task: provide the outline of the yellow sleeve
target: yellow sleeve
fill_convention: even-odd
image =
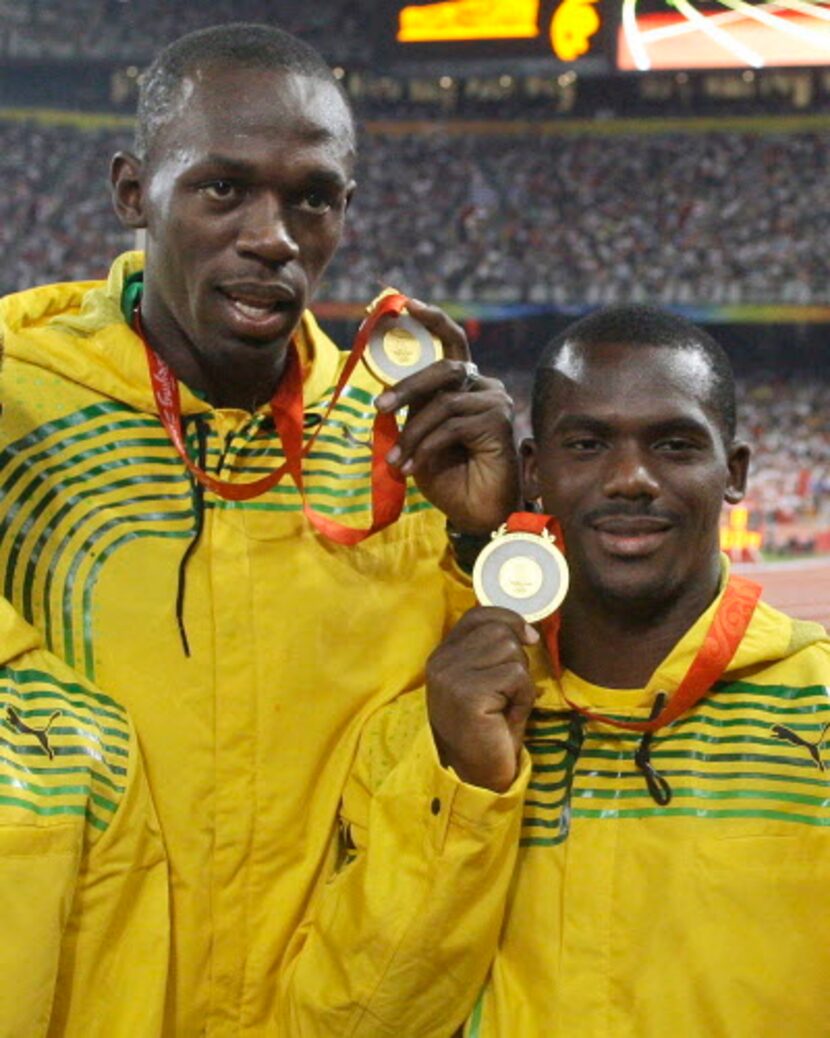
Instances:
[[[70,909],[84,829],[72,820],[41,826],[16,819],[10,825],[4,816],[0,825],[0,1038],[41,1038],[46,1034],[54,995],[63,929]],[[11,787],[4,781],[0,786],[0,809],[6,816],[5,791]],[[4,771],[0,759],[0,778],[9,779],[9,773]]]
[[[342,805],[343,863],[321,892],[311,914],[292,941],[282,968],[279,1038],[377,1038],[388,1035],[432,1038],[451,1035],[470,1013],[495,952],[517,853],[521,810],[530,769],[527,757],[512,789],[502,795],[464,784],[438,761],[420,693],[412,693],[381,711],[364,733]]]
[[[473,587],[471,578],[457,563],[449,545],[441,561],[441,568],[444,575],[446,610],[445,632],[449,632],[470,609],[477,605],[477,601]]]
[[[142,765],[134,730],[130,727],[128,776],[126,788],[113,820],[96,841],[88,845],[79,864],[77,890],[63,938],[49,1034],[66,1038],[152,1038],[162,1033],[169,946],[168,873],[160,831]]]

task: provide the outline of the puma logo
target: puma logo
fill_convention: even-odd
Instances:
[[[48,734],[51,727],[57,718],[61,716],[61,711],[54,711],[43,728],[33,728],[24,721],[10,704],[7,708],[6,719],[7,724],[21,734],[27,734],[33,736],[51,761],[54,757],[54,752],[49,742]]]
[[[792,744],[805,747],[818,768],[822,771],[826,770],[821,757],[821,748],[830,726],[830,721],[823,728],[819,737],[815,742],[811,742],[792,730],[782,725],[773,725],[771,731],[776,737]]]
[[[346,441],[350,446],[355,447],[367,448],[371,449],[372,445],[371,438],[364,440],[360,440],[346,423],[340,423],[340,429],[343,436]]]

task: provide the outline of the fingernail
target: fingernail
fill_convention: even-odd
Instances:
[[[413,472],[414,468],[414,463],[412,460],[408,460],[401,468],[401,473],[406,476],[409,476]]]
[[[540,638],[539,634],[530,624],[525,624],[525,639],[527,644],[535,644],[539,642]]]
[[[398,446],[394,446],[388,453],[386,457],[387,462],[392,465],[397,465],[401,456],[401,451]]]
[[[375,398],[375,405],[379,410],[384,411],[393,410],[396,403],[396,397],[394,393],[387,391],[385,391]]]
[[[418,299],[410,297],[409,300],[410,303],[414,303],[416,306],[423,307],[427,305],[422,301]]]

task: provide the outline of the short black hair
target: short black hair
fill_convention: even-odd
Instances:
[[[297,74],[329,83],[339,92],[354,123],[351,103],[342,86],[318,51],[302,40],[274,26],[239,22],[211,26],[182,36],[163,49],[140,78],[134,149],[139,158],[145,159],[158,132],[173,112],[185,77],[196,67],[212,64],[228,67],[259,68]]]
[[[555,366],[564,348],[572,346],[589,346],[614,343],[630,346],[656,347],[697,352],[705,359],[712,374],[711,402],[728,445],[735,439],[737,420],[735,381],[731,364],[723,348],[705,331],[681,316],[653,307],[636,304],[621,304],[598,310],[569,325],[547,345],[537,366],[534,379],[531,418],[534,435],[538,440],[542,430],[545,409]]]

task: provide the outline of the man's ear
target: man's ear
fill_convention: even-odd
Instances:
[[[136,156],[129,152],[119,151],[113,157],[110,170],[110,177],[112,200],[117,215],[124,228],[138,229],[147,227],[146,217],[144,217],[142,163]]]
[[[725,501],[730,504],[737,504],[743,499],[746,488],[751,451],[749,445],[744,442],[737,441],[729,447],[728,460],[729,480],[724,495]]]
[[[536,441],[532,438],[527,438],[522,441],[520,448],[522,475],[522,494],[525,501],[530,502],[537,501],[541,495],[540,485],[538,476],[537,449]]]

